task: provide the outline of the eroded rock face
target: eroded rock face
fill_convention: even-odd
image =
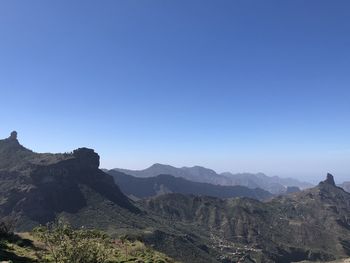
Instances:
[[[335,183],[334,178],[332,174],[328,173],[325,181],[322,182],[328,184],[330,185],[335,186],[336,186]]]
[[[101,202],[111,203],[111,206],[120,209],[124,209],[130,212],[138,212],[138,210],[120,190],[111,177],[99,169],[99,156],[93,149],[81,148],[75,150],[70,154],[53,154],[47,153],[43,154],[33,152],[23,147],[17,140],[17,133],[13,132],[10,137],[4,140],[0,140],[0,218],[12,215],[22,219],[23,224],[18,227],[22,230],[30,230],[30,227],[40,224],[44,224],[55,219],[58,214],[63,213],[77,214],[82,209],[88,208],[90,203],[96,202],[97,198]],[[92,193],[94,197],[86,192]]]
[[[73,151],[73,156],[77,158],[79,160],[80,164],[91,168],[98,168],[100,164],[100,158],[98,154],[92,149],[86,148],[79,148]]]

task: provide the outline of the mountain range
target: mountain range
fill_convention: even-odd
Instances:
[[[242,262],[294,262],[306,260],[319,261],[330,261],[339,257],[347,257],[350,253],[350,194],[335,185],[333,177],[329,174],[326,180],[313,188],[289,195],[277,197],[270,201],[264,203],[250,199],[223,199],[174,194],[164,195],[143,201],[144,205],[159,216],[166,218],[176,224],[182,223],[193,227],[192,231],[201,235],[207,235],[204,239],[208,239],[208,247],[219,249],[222,255],[232,254],[238,263],[241,258],[248,260]]]
[[[304,182],[291,178],[281,178],[277,176],[270,177],[262,173],[253,174],[249,173],[245,173],[235,174],[227,172],[219,174],[213,170],[199,166],[177,168],[169,165],[159,164],[154,164],[148,168],[141,170],[132,170],[117,168],[113,169],[113,170],[138,177],[154,177],[161,174],[166,174],[178,177],[182,177],[188,180],[196,182],[207,183],[218,185],[223,185],[230,186],[239,185],[248,187],[252,189],[259,188],[268,191],[273,194],[279,194],[287,192],[287,187],[297,187],[301,189],[306,189],[314,186],[310,183]]]
[[[273,196],[270,192],[257,188],[253,189],[243,186],[226,186],[195,182],[190,181],[181,177],[175,177],[171,175],[166,175],[162,174],[154,177],[147,177],[143,178],[131,176],[115,170],[111,170],[107,172],[113,177],[116,183],[120,188],[122,192],[130,197],[142,198],[146,198],[168,193],[177,193],[186,194],[203,195],[223,198],[246,197],[252,198],[260,200],[265,200]]]
[[[130,239],[137,239],[179,261],[186,263],[226,263],[241,262],[270,263],[274,262],[285,263],[307,260],[318,261],[326,261],[349,257],[350,253],[350,194],[335,184],[333,176],[328,174],[326,180],[314,187],[299,192],[278,196],[263,202],[250,198],[222,198],[190,194],[170,193],[140,200],[136,202],[128,198],[115,183],[113,177],[99,169],[99,156],[92,149],[80,148],[65,154],[36,153],[22,146],[17,139],[17,133],[12,133],[10,137],[0,141],[0,218],[15,218],[16,231],[29,231],[35,226],[60,218],[66,220],[76,227],[95,228],[102,229],[115,236],[125,235]]]

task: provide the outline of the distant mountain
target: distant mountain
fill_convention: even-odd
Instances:
[[[346,191],[350,193],[350,181],[346,181],[348,182],[343,182],[342,184],[338,185]]]
[[[292,186],[291,187],[287,187],[286,194],[296,193],[301,191],[300,188]]]
[[[124,173],[138,177],[153,177],[161,174],[165,174],[172,175],[176,177],[182,177],[195,182],[202,182],[214,184],[225,185],[229,185],[231,180],[223,176],[218,174],[213,170],[198,166],[177,168],[169,165],[159,164],[157,163],[143,170],[133,170],[123,169],[117,168],[112,170],[120,171]]]
[[[258,187],[268,191],[275,194],[278,194],[286,192],[288,187],[297,187],[301,189],[305,189],[313,187],[313,185],[309,183],[300,181],[292,178],[281,178],[277,176],[270,177],[262,173],[252,174],[248,173],[238,174],[234,174],[227,172],[220,174],[229,178],[230,178],[233,185],[243,185],[252,188]]]
[[[247,197],[260,200],[264,200],[272,197],[272,194],[264,190],[258,188],[252,189],[242,186],[224,186],[190,181],[181,177],[176,177],[169,175],[159,175],[155,177],[140,178],[125,174],[114,170],[111,170],[107,172],[111,175],[124,194],[139,198],[145,198],[167,193],[176,193],[212,196],[222,198]]]
[[[176,194],[169,194],[142,201],[143,205],[147,207],[149,211],[171,221],[173,225],[185,225],[206,240],[208,245],[218,251],[223,258],[228,257],[231,261],[222,262],[275,262],[284,263],[297,262],[305,260],[318,261],[328,261],[346,257],[350,254],[350,194],[335,185],[333,177],[329,174],[326,180],[320,183],[317,187],[292,194],[277,197],[268,202],[261,202],[243,198],[239,199],[228,199],[224,200],[211,197],[201,197]]]
[[[290,178],[281,178],[276,176],[272,177],[267,176],[261,173],[255,174],[245,173],[237,174],[227,173],[229,172],[218,174],[213,170],[198,166],[177,168],[169,165],[159,164],[155,164],[150,167],[143,170],[130,170],[117,168],[112,170],[114,170],[138,177],[153,177],[162,174],[172,175],[176,177],[182,177],[190,181],[230,186],[239,185],[248,187],[252,189],[259,188],[275,194],[285,193],[287,188],[294,186],[304,189],[312,187],[313,185],[309,183],[303,182]]]

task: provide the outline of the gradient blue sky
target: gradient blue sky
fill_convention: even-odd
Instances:
[[[295,0],[255,1],[180,0],[136,1],[70,1],[30,1],[2,0],[0,4],[0,116],[1,120],[0,137],[7,137],[12,129],[18,130],[21,143],[38,152],[62,152],[83,146],[92,147],[100,154],[103,167],[143,168],[157,162],[181,166],[203,165],[219,171],[248,172],[264,172],[270,175],[290,176],[318,182],[330,170],[340,182],[350,178],[350,1]]]

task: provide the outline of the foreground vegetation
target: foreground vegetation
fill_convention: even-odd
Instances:
[[[50,224],[36,228],[30,233],[25,233],[15,234],[11,233],[7,227],[3,228],[0,232],[0,261],[19,263],[25,262],[62,263],[100,263],[127,262],[150,263],[174,263],[174,261],[164,255],[145,246],[142,242],[135,240],[130,240],[125,236],[121,237],[117,239],[113,239],[104,233],[100,231],[81,228],[82,229],[73,229],[70,225],[59,222]]]

